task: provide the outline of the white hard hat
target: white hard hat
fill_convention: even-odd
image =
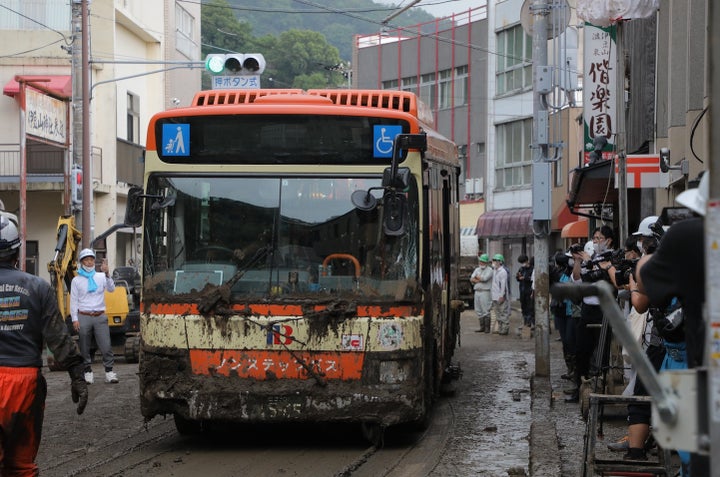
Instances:
[[[0,257],[8,257],[15,253],[15,250],[20,247],[20,239],[17,227],[5,214],[0,215]]]
[[[78,261],[82,261],[84,258],[89,257],[95,258],[96,257],[95,252],[91,249],[87,248],[82,250],[81,250],[78,256]]]
[[[651,225],[655,224],[659,218],[658,216],[648,216],[641,221],[638,227],[638,230],[631,235],[639,236],[644,236],[648,237],[654,235],[651,229]]]
[[[590,256],[592,256],[594,253],[594,249],[593,242],[588,240],[584,246],[584,252]]]
[[[706,204],[709,193],[709,185],[708,180],[709,173],[705,172],[703,175],[697,188],[687,190],[678,195],[675,199],[677,203],[690,209],[699,214],[704,216],[706,211]]]

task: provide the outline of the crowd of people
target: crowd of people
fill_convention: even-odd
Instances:
[[[675,200],[696,215],[671,224],[663,224],[657,216],[646,217],[631,236],[622,241],[623,247],[618,250],[613,229],[606,225],[596,228],[587,244],[575,244],[566,251],[559,251],[551,258],[550,283],[609,282],[618,293],[619,302],[625,301],[626,322],[656,370],[692,368],[703,365],[705,331],[702,310],[705,299],[705,270],[703,232],[703,219],[708,192],[707,176],[703,176],[698,188],[685,191]],[[604,316],[597,296],[588,296],[578,303],[565,299],[551,299],[551,312],[562,342],[562,349],[567,369],[562,377],[573,383],[566,391],[568,403],[578,402],[580,386],[598,376],[609,367],[609,339],[602,336]],[[646,461],[648,448],[653,444],[650,435],[651,409],[648,403],[633,403],[628,406],[628,430],[626,438],[608,445],[611,450],[625,452],[624,459],[630,461]],[[681,463],[681,476],[707,476],[707,457],[678,451]],[[626,362],[626,384],[624,395],[647,395],[644,384],[632,369],[632,363]]]
[[[657,371],[698,367],[703,365],[705,331],[702,310],[705,299],[705,274],[703,220],[708,193],[708,178],[704,174],[697,188],[686,190],[675,199],[695,216],[664,225],[659,216],[646,216],[630,235],[619,242],[611,225],[601,225],[595,229],[586,243],[573,244],[566,250],[559,250],[551,257],[549,272],[550,283],[570,284],[606,281],[616,290],[619,305],[624,309],[627,325]],[[603,374],[609,370],[610,346],[610,329],[597,296],[588,296],[579,301],[551,298],[550,311],[561,342],[566,371],[561,376],[572,384],[565,390],[567,403],[579,403],[581,386],[595,383],[604,386]],[[510,274],[502,254],[478,256],[478,266],[470,277],[474,290],[474,308],[479,321],[478,332],[508,335],[510,306]],[[655,444],[651,436],[651,405],[646,402],[632,402],[627,409],[627,435],[619,441],[608,443],[609,450],[624,452],[623,459],[629,461],[647,461],[647,451]],[[523,254],[518,259],[519,266],[516,273],[523,326],[534,327],[533,285],[534,281],[533,259]],[[681,476],[707,476],[708,458],[679,450]],[[623,395],[647,396],[645,385],[637,376],[627,352],[623,349],[625,387]]]

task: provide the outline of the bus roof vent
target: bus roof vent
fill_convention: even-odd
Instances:
[[[192,103],[193,106],[206,106],[229,105],[251,104],[258,98],[269,95],[288,94],[303,94],[302,89],[253,89],[233,90],[229,89],[227,90],[210,90],[197,92]]]
[[[433,126],[434,122],[432,111],[419,100],[415,94],[404,91],[382,90],[318,90],[308,90],[308,94],[323,96],[331,99],[334,104],[341,105],[358,106],[371,108],[390,109],[406,112],[415,116],[428,125]]]

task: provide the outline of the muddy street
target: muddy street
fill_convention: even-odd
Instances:
[[[511,334],[507,336],[476,333],[477,323],[471,310],[463,314],[461,344],[455,357],[463,372],[462,378],[453,384],[451,393],[442,397],[435,407],[431,424],[424,433],[391,429],[386,432],[385,446],[378,450],[368,445],[356,425],[279,426],[258,425],[226,426],[199,437],[179,436],[171,418],[156,418],[145,424],[140,414],[136,364],[126,364],[120,356],[116,367],[120,384],[104,384],[99,378],[90,388],[90,400],[85,414],[77,417],[70,399],[67,373],[45,371],[49,389],[43,438],[38,460],[42,475],[48,477],[79,476],[132,476],[137,475],[182,476],[206,475],[221,476],[372,476],[413,477],[524,476],[531,475],[531,461],[549,452],[558,455],[553,443],[530,442],[532,419],[544,421],[564,419],[562,426],[575,430],[576,436],[562,431],[560,447],[567,458],[561,475],[577,475],[577,456],[582,448],[582,429],[576,405],[561,409],[562,401],[546,411],[533,411],[531,385],[534,368],[534,340],[527,329],[519,330],[517,313],[513,312]],[[96,376],[102,377],[101,364],[95,363]],[[557,344],[553,343],[553,353],[558,354]]]

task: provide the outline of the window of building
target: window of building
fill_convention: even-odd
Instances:
[[[497,153],[495,168],[496,174],[496,189],[504,189],[531,185],[532,177],[532,151],[529,147],[532,140],[532,117],[522,120],[496,125]]]
[[[139,143],[140,137],[140,122],[139,118],[140,114],[140,104],[139,97],[129,92],[127,94],[127,141],[135,143]]]
[[[397,90],[398,88],[398,84],[399,84],[397,79],[393,79],[395,80],[387,80],[382,82],[382,89]]]
[[[454,80],[455,84],[454,88],[455,88],[454,94],[455,98],[455,106],[459,106],[463,105],[468,104],[468,66],[466,65],[464,66],[460,66],[455,69],[455,76]]]
[[[496,48],[497,52],[496,79],[496,91],[498,95],[530,88],[532,84],[532,38],[525,33],[520,24],[511,28],[498,32]]]
[[[66,0],[6,0],[2,2],[6,8],[0,15],[0,29],[5,30],[47,30],[49,29],[70,32],[71,12],[70,2]]]
[[[402,79],[402,90],[414,93],[417,93],[417,79],[416,75],[411,77],[407,77]]]
[[[194,31],[195,19],[190,13],[177,3],[176,2],[175,7],[176,39],[176,49],[181,53],[190,59],[196,58],[197,44],[194,37]]]
[[[438,109],[445,109],[453,107],[452,96],[452,70],[439,71],[439,77],[438,86],[439,90],[438,101]]]
[[[436,92],[435,73],[429,73],[421,76],[420,89],[420,98],[426,105],[432,109],[435,109],[436,101],[435,103]]]

